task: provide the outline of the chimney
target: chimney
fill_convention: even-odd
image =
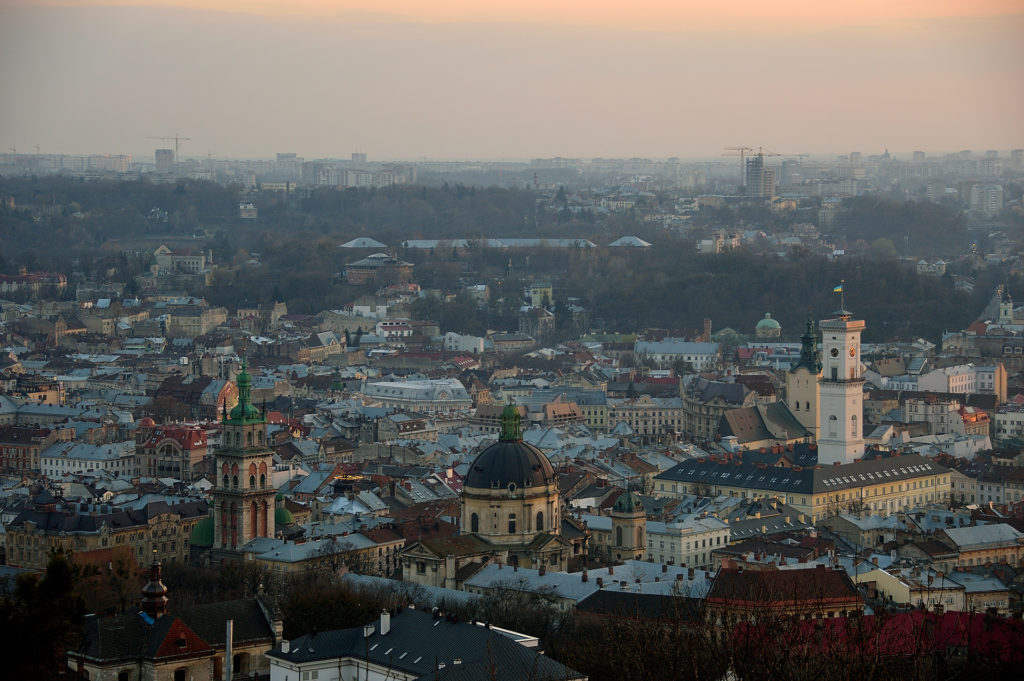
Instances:
[[[609,566],[608,570],[608,574],[610,575],[614,575],[614,566]]]
[[[545,576],[546,572],[546,565],[542,563],[539,567],[539,571],[538,573],[541,577]]]
[[[599,578],[596,578],[596,582],[599,589],[604,587],[603,586],[603,580],[601,577],[597,577]]]
[[[390,621],[391,617],[390,612],[386,610],[382,610],[380,617],[380,633],[382,636],[388,634],[390,630]]]
[[[662,566],[662,573],[666,573],[667,571],[668,565],[663,563]]]
[[[286,654],[290,652],[290,642],[287,640],[281,640],[281,653]]]
[[[694,578],[695,572],[693,567],[689,568],[688,567],[687,574],[688,579],[692,581]]]
[[[588,582],[588,573],[586,569],[583,569],[581,577],[581,581],[585,583]]]

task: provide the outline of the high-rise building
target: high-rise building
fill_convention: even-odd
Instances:
[[[970,210],[989,216],[995,215],[1001,211],[1003,207],[1004,198],[1002,185],[996,184],[983,184],[979,183],[971,186],[970,201]]]
[[[863,408],[863,379],[861,374],[860,337],[865,325],[864,320],[853,320],[850,311],[839,310],[834,318],[821,321],[819,327],[822,333],[822,372],[820,378],[820,413],[818,431],[818,462],[824,465],[851,463],[864,455],[864,442],[862,432]]]
[[[763,155],[750,156],[746,159],[745,178],[745,185],[746,195],[760,196],[761,175],[763,168]]]
[[[156,172],[161,173],[170,173],[173,171],[175,162],[174,150],[170,149],[155,149]]]
[[[775,190],[775,176],[774,169],[764,167],[764,155],[759,153],[746,159],[745,191],[748,196],[768,197],[773,195]]]
[[[215,559],[228,557],[256,537],[275,537],[275,490],[272,485],[273,453],[267,442],[265,417],[251,402],[251,378],[243,361],[242,371],[237,376],[239,403],[226,414],[222,423],[222,443],[215,456],[216,487],[213,492],[214,514],[214,533],[213,554]]]

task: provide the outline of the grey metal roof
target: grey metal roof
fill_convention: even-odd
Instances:
[[[740,456],[727,460],[718,457],[685,461],[655,477],[662,480],[809,494],[857,488],[887,482],[897,482],[914,478],[946,473],[950,470],[918,455],[913,455],[857,461],[846,465],[808,468],[800,466],[792,467],[770,463],[752,452],[745,452]],[[776,461],[781,460],[782,454],[774,455]]]
[[[268,652],[266,656],[296,664],[349,657],[369,660],[371,664],[390,668],[425,679],[446,678],[470,681],[490,681],[494,678],[547,680],[582,679],[583,675],[487,627],[433,616],[427,612],[405,609],[390,616],[390,632],[382,636],[379,619],[372,624],[372,634],[364,637],[363,627],[315,633],[300,637],[289,643],[289,652],[284,653],[279,646]]]

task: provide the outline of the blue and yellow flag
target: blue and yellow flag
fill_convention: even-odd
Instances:
[[[833,288],[833,292],[842,292],[843,290],[843,285],[842,284],[838,285],[837,285]]]

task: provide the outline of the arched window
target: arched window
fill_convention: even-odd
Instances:
[[[250,430],[247,434],[247,445],[250,447],[254,446],[253,445],[253,434]]]
[[[259,482],[260,488],[265,488],[266,486],[266,475],[261,473],[260,475]]]
[[[800,409],[799,405],[799,401],[796,401],[795,403],[795,407],[794,411],[798,411]]]
[[[616,527],[616,546],[622,546],[623,542],[622,537],[622,530],[621,526]]]
[[[226,488],[229,486],[229,479],[226,473],[223,477],[223,487]]]
[[[477,513],[472,513],[470,518],[471,532],[475,533],[479,532],[479,517]]]
[[[828,436],[834,438],[838,436],[838,418],[834,415],[830,415],[828,423]]]
[[[250,475],[249,478],[249,488],[252,489],[256,487],[256,479],[254,475]]]
[[[805,409],[808,410],[810,409],[810,404],[808,400],[806,403],[805,401]]]
[[[236,489],[238,488],[239,483],[239,479],[237,475],[232,476],[232,487]]]
[[[856,415],[851,415],[851,431],[850,433],[851,437],[858,437],[858,423]]]
[[[263,442],[264,435],[262,431],[259,431],[257,435],[258,441],[258,442],[262,446]]]
[[[543,512],[538,512],[536,515],[536,530],[539,532],[544,530],[544,519]]]

